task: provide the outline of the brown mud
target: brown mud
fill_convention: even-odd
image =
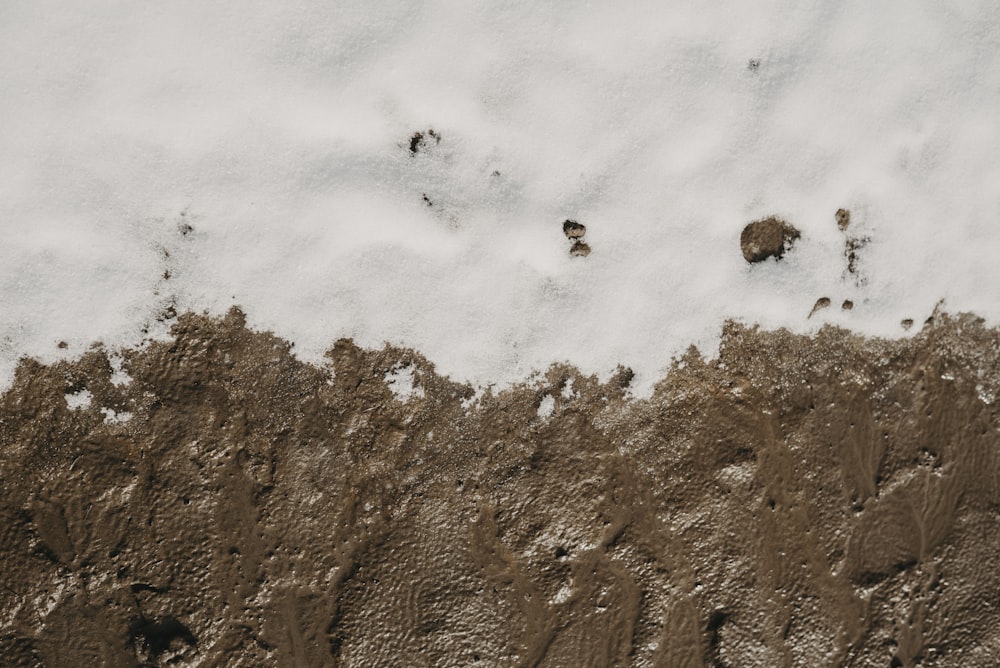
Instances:
[[[648,400],[631,398],[627,368],[604,384],[567,366],[553,366],[540,380],[473,400],[471,388],[440,377],[426,359],[408,349],[365,350],[338,340],[324,369],[298,362],[284,340],[248,330],[240,312],[221,319],[182,314],[172,340],[123,353],[130,382],[116,385],[109,356],[97,348],[79,360],[46,366],[25,360],[0,406],[0,665],[12,666],[990,666],[1000,657],[1000,440],[997,410],[1000,335],[971,316],[938,316],[911,339],[868,340],[828,326],[812,337],[727,325],[718,359],[707,363],[693,352],[675,364]],[[420,391],[400,400],[387,376],[409,369]],[[65,396],[85,396],[91,403],[72,410]]]
[[[754,221],[745,226],[741,234],[740,243],[743,256],[748,263],[757,263],[772,257],[779,261],[801,236],[799,230],[792,225],[776,217],[772,216],[761,220]]]

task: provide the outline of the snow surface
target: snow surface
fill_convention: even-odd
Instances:
[[[414,375],[414,369],[412,365],[408,365],[402,366],[398,365],[384,375],[384,380],[387,386],[397,400],[403,403],[405,403],[414,398],[424,398],[425,394],[423,388],[418,385]]]
[[[922,322],[940,299],[949,311],[974,310],[995,324],[1000,316],[1000,3],[986,1],[570,3],[312,0],[240,3],[5,0],[0,7],[0,386],[6,386],[20,355],[51,361],[103,340],[109,348],[137,343],[168,307],[221,313],[238,303],[254,326],[293,339],[299,355],[314,362],[337,337],[353,336],[360,345],[402,344],[416,348],[455,379],[503,385],[562,359],[604,375],[620,363],[634,368],[640,394],[689,343],[713,354],[725,317],[808,332],[829,321],[872,334],[902,336],[901,318]],[[749,266],[737,243],[744,224],[775,213],[801,228],[804,237],[784,261]],[[833,218],[841,206],[853,211],[852,233],[871,237],[859,256],[859,277],[845,275],[844,238]],[[569,217],[586,225],[590,256],[571,258],[560,224]],[[825,295],[834,305],[806,319],[815,301]],[[408,149],[416,131],[426,134],[416,155]]]

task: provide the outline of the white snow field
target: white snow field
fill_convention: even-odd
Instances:
[[[454,379],[501,386],[563,359],[603,376],[620,363],[634,368],[640,395],[690,343],[711,356],[726,317],[805,333],[829,321],[870,335],[911,336],[941,299],[947,311],[973,310],[994,324],[1000,319],[1000,5],[993,1],[525,2],[323,0],[216,2],[202,0],[157,2],[2,0],[0,21],[0,387],[7,387],[21,355],[48,361],[79,354],[96,340],[111,348],[138,343],[165,308],[223,313],[235,303],[245,310],[251,325],[291,339],[301,357],[315,362],[337,337],[352,336],[360,345],[400,344],[416,348]],[[798,226],[803,236],[785,259],[750,266],[740,254],[739,235],[746,222],[774,214]],[[858,254],[858,274],[848,274],[835,211],[852,210],[851,235],[871,238]],[[570,257],[561,225],[568,217],[586,225],[590,256]],[[806,318],[820,296],[833,305]],[[908,334],[899,325],[904,317],[917,321]]]

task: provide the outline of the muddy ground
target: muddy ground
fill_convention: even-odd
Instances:
[[[430,362],[408,349],[363,350],[343,339],[332,348],[325,369],[298,362],[284,340],[248,330],[240,312],[221,319],[182,314],[175,328],[176,340],[125,353],[126,382],[99,348],[77,361],[46,366],[26,360],[0,403],[0,657],[4,666],[915,666],[994,666],[1000,659],[1000,444],[997,405],[1000,335],[970,316],[939,316],[911,338],[888,343],[825,327],[814,338],[727,325],[718,360],[707,363],[694,353],[675,364],[648,401],[631,397],[627,369],[603,384],[560,365],[532,383],[475,399],[470,388],[436,375]],[[404,401],[387,380],[412,371],[417,390]]]

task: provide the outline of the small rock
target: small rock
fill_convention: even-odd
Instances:
[[[831,302],[830,298],[824,297],[818,299],[814,306],[810,312],[808,317],[811,318],[814,313],[822,309],[826,308],[830,306]]]
[[[765,219],[752,222],[743,229],[740,240],[743,255],[748,263],[758,263],[770,257],[781,258],[784,254],[801,235],[795,227],[776,217],[772,216]]]
[[[854,305],[853,301],[849,300],[845,300],[842,304],[842,310],[852,310],[854,306]]]
[[[908,318],[901,321],[901,326],[902,326],[904,330],[909,330],[912,326],[914,321]]]
[[[615,370],[611,380],[623,390],[628,388],[634,379],[635,375],[634,371],[629,367],[619,364]]]
[[[576,257],[586,257],[591,253],[591,249],[589,245],[582,241],[579,240],[575,242],[570,250],[570,255]]]
[[[62,341],[58,342],[57,347],[60,349],[67,349],[69,344],[65,341]]]
[[[567,219],[563,224],[563,232],[568,239],[578,239],[583,237],[586,232],[586,227],[576,221]]]
[[[849,210],[841,208],[837,210],[835,215],[838,227],[841,231],[846,231],[850,224],[850,217],[851,215]]]

